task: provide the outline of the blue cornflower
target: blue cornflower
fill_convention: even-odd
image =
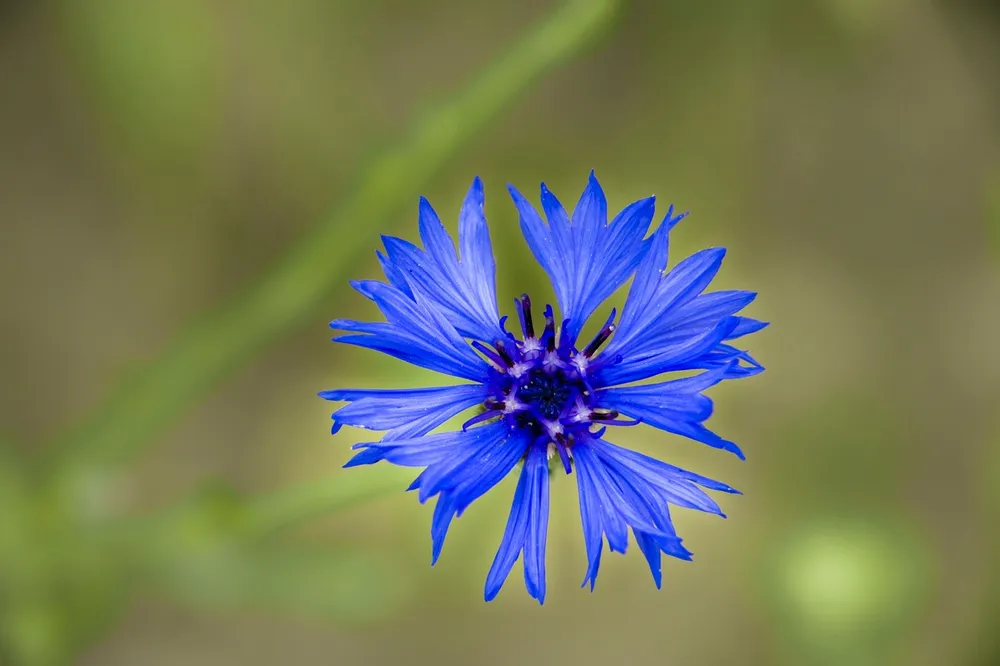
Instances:
[[[691,560],[672,524],[669,504],[723,515],[719,506],[702,488],[736,494],[732,487],[617,446],[604,439],[606,426],[646,424],[743,456],[739,448],[701,425],[712,412],[712,402],[701,392],[723,380],[753,375],[764,370],[748,353],[727,343],[767,326],[764,322],[737,315],[756,295],[742,290],[702,293],[719,270],[725,249],[704,249],[666,271],[669,230],[684,217],[669,209],[663,223],[646,239],[654,214],[653,197],[632,203],[608,223],[606,198],[593,172],[572,217],[543,183],[540,197],[548,224],[516,189],[510,188],[528,246],[552,281],[562,317],[558,322],[550,305],[539,320],[527,294],[515,300],[521,338],[509,333],[497,309],[494,257],[485,216],[483,182],[475,178],[459,214],[459,257],[449,234],[425,198],[419,204],[419,228],[424,250],[400,238],[384,237],[385,253],[377,253],[387,281],[357,281],[352,286],[379,306],[387,322],[332,321],[330,327],[346,332],[333,340],[381,351],[410,363],[472,382],[444,387],[393,390],[347,389],[320,393],[325,399],[350,402],[333,414],[333,433],[345,425],[386,432],[380,441],[357,444],[347,467],[381,461],[423,469],[411,486],[422,502],[437,496],[431,527],[432,563],[438,560],[450,522],[521,463],[520,475],[503,539],[486,580],[485,599],[493,600],[522,552],[526,590],[541,603],[545,596],[545,551],[549,504],[550,460],[569,474],[575,469],[588,563],[584,584],[595,584],[605,537],[611,551],[625,553],[630,527],[659,588],[661,581],[661,553]],[[618,322],[614,308],[593,340],[577,344],[586,321],[610,295],[635,276]],[[475,406],[480,409],[459,431],[427,434],[452,417]],[[701,373],[663,382],[635,384],[668,373],[703,369]]]

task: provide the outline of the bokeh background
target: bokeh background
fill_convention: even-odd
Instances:
[[[999,415],[1000,256],[988,244],[1000,220],[1000,4],[985,1],[857,0],[636,0],[621,3],[568,60],[518,88],[508,105],[427,175],[417,164],[385,193],[407,204],[392,215],[333,217],[347,253],[329,261],[339,286],[267,346],[223,377],[112,474],[94,474],[68,504],[96,503],[94,524],[56,510],[50,470],[61,466],[59,444],[122,380],[143,369],[184,331],[267,276],[290,248],[363,182],[372,158],[404,142],[408,126],[462,90],[558,4],[531,0],[244,0],[71,0],[0,3],[0,472],[0,663],[101,665],[350,664],[816,664],[1000,664]],[[693,213],[673,234],[673,259],[712,244],[730,248],[718,285],[761,292],[748,314],[774,323],[747,341],[768,372],[714,389],[713,429],[743,446],[748,461],[643,427],[616,432],[617,441],[730,483],[746,495],[721,499],[729,520],[678,512],[677,523],[696,561],[665,561],[663,590],[656,590],[640,555],[605,556],[596,592],[580,591],[585,561],[573,478],[556,477],[548,554],[549,596],[541,609],[523,591],[518,564],[497,602],[483,604],[482,585],[503,529],[513,487],[511,478],[454,524],[441,561],[429,568],[429,509],[398,487],[341,504],[266,538],[219,551],[168,533],[158,541],[140,528],[185,498],[210,496],[217,505],[321,479],[337,484],[359,430],[328,434],[330,406],[314,393],[339,386],[415,386],[439,380],[371,353],[328,343],[330,318],[375,316],[374,308],[346,286],[348,277],[377,277],[379,232],[416,239],[416,197],[427,195],[451,229],[472,176],[485,178],[502,311],[524,290],[538,301],[551,294],[520,236],[504,184],[535,193],[542,179],[570,206],[594,167],[615,210],[649,193]],[[384,484],[393,471],[376,466],[343,483]],[[148,546],[158,566],[134,566],[134,552]]]

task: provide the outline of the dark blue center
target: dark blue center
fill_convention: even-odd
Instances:
[[[542,373],[532,372],[531,378],[518,392],[518,397],[523,401],[534,406],[538,413],[545,418],[554,420],[559,417],[571,393],[569,384],[561,372],[550,376]]]
[[[591,359],[615,330],[613,309],[607,322],[592,342],[581,351],[575,347],[575,340],[566,335],[567,322],[563,322],[561,333],[557,336],[552,306],[545,307],[545,326],[540,335],[536,335],[529,298],[526,294],[515,300],[524,338],[519,340],[512,335],[494,341],[492,349],[477,339],[471,343],[491,365],[491,395],[484,402],[485,410],[467,421],[462,428],[495,418],[505,418],[512,426],[525,430],[536,438],[544,437],[556,446],[566,471],[570,472],[570,457],[568,451],[578,437],[585,436],[595,423],[624,425],[617,421],[618,411],[593,406],[593,391],[588,380]]]

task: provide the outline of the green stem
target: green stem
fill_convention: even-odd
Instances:
[[[337,474],[335,478],[297,484],[284,489],[247,500],[240,509],[240,530],[243,535],[250,538],[264,537],[276,530],[286,527],[365,502],[369,500],[405,489],[416,475],[415,470],[387,465],[380,465],[378,469],[364,471],[354,470],[349,474]]]
[[[372,237],[344,235],[344,228],[361,223],[376,229],[406,208],[414,191],[425,186],[444,165],[531,82],[558,63],[573,56],[612,19],[618,0],[569,0],[535,26],[509,50],[479,73],[463,91],[416,123],[401,147],[374,161],[364,173],[352,196],[303,239],[268,273],[239,298],[204,315],[179,336],[157,359],[119,387],[89,419],[56,443],[55,452],[65,452],[69,464],[82,459],[99,465],[120,463],[137,453],[221,380],[283,334],[311,320],[314,312],[345,279],[345,273],[359,252],[367,250]]]

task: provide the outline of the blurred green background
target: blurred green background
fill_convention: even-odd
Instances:
[[[1000,664],[1000,453],[1000,356],[995,343],[1000,311],[1000,220],[1000,4],[985,1],[857,0],[577,0],[566,5],[528,0],[243,0],[7,0],[0,13],[0,663],[115,665],[565,663],[982,665]],[[330,318],[376,316],[346,280],[378,277],[379,232],[416,239],[416,197],[427,195],[451,229],[472,176],[485,179],[503,312],[523,290],[539,301],[552,295],[520,237],[506,182],[534,195],[542,179],[570,206],[594,167],[615,210],[649,193],[694,213],[673,233],[673,259],[712,244],[731,248],[717,287],[758,290],[750,315],[774,322],[747,342],[768,372],[714,389],[713,429],[743,446],[747,461],[642,427],[614,433],[617,441],[734,485],[746,495],[722,499],[727,521],[677,511],[677,524],[696,562],[665,562],[663,591],[654,589],[643,557],[606,555],[594,594],[577,589],[586,568],[573,478],[556,477],[548,551],[549,596],[543,609],[524,594],[518,565],[496,603],[482,603],[482,583],[500,539],[513,488],[510,478],[454,524],[439,565],[430,569],[429,510],[403,491],[410,477],[385,466],[340,471],[361,431],[328,432],[330,406],[314,396],[327,387],[419,386],[442,379],[327,340]]]

